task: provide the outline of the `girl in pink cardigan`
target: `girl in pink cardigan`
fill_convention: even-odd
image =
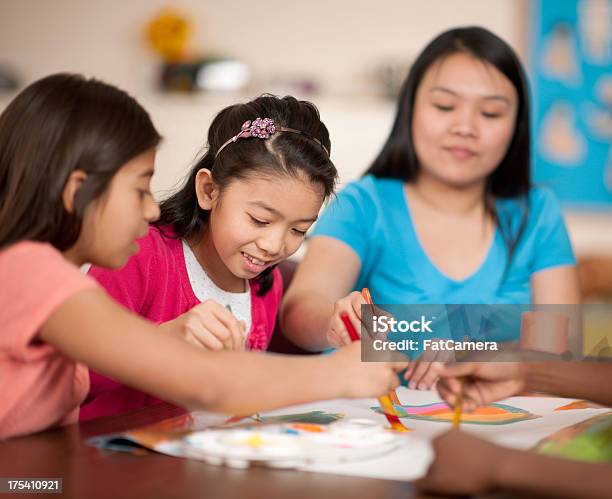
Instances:
[[[330,146],[329,135],[314,105],[291,97],[262,96],[249,103],[230,106],[219,113],[210,126],[206,151],[193,168],[182,188],[161,204],[161,217],[146,237],[139,240],[140,252],[132,257],[122,269],[115,271],[94,266],[90,272],[114,299],[130,310],[167,329],[176,331],[193,344],[209,350],[266,350],[270,341],[282,295],[282,281],[276,265],[298,249],[324,201],[333,191],[337,173],[329,155]],[[123,386],[113,380],[91,371],[91,392],[81,411],[81,419],[103,416],[155,403],[157,399]]]

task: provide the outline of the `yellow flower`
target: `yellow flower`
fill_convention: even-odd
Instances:
[[[148,23],[146,31],[148,40],[152,48],[168,62],[175,62],[184,58],[187,41],[191,33],[191,24],[186,18],[176,11],[172,9],[165,9],[158,14]]]

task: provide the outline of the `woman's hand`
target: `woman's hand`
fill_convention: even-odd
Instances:
[[[228,350],[239,351],[244,350],[244,343],[246,335],[244,322],[240,321],[225,307],[213,300],[206,300],[173,320],[159,325],[164,330],[178,332],[185,340],[194,345],[205,349],[215,351]]]
[[[361,308],[366,302],[361,293],[355,291],[337,301],[334,305],[334,310],[329,324],[326,338],[331,347],[338,347],[350,344],[351,340],[343,322],[339,316],[344,312],[346,312],[357,332],[361,335]]]

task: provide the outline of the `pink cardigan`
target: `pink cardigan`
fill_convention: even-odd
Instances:
[[[193,292],[187,273],[181,240],[163,236],[158,228],[152,227],[147,236],[138,240],[140,251],[130,259],[124,267],[115,271],[94,267],[88,273],[95,278],[114,299],[130,310],[158,324],[169,321],[189,310],[200,302]],[[160,402],[156,398],[125,386],[90,370],[91,389],[87,398],[81,407],[80,421],[131,410]],[[246,347],[253,350],[266,350],[271,339],[283,290],[282,279],[278,269],[273,270],[273,286],[263,297],[257,296],[258,282],[251,281],[252,324]],[[163,228],[165,234],[173,234],[170,228]]]

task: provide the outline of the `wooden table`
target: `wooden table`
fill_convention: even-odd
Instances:
[[[134,428],[180,414],[181,410],[170,405],[163,404],[120,415],[95,420],[33,435],[0,442],[0,477],[63,478],[63,497],[89,499],[106,497],[121,498],[193,498],[202,497],[218,499],[233,498],[298,499],[312,497],[319,499],[400,498],[413,498],[412,485],[402,482],[296,471],[259,468],[239,470],[213,466],[194,460],[180,459],[154,453],[144,456],[137,456],[126,453],[99,450],[83,443],[88,437]],[[2,494],[0,497],[27,497],[27,494],[11,495]],[[58,493],[35,497],[59,497]]]

